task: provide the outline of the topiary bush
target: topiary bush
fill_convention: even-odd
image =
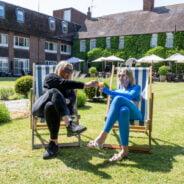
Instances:
[[[7,122],[11,120],[10,115],[10,113],[7,108],[5,104],[0,104],[0,123]]]
[[[15,81],[15,92],[18,93],[25,95],[27,97],[28,95],[28,91],[29,93],[31,86],[32,88],[32,83],[33,79],[32,76],[26,75],[28,76],[23,76],[19,78]]]
[[[82,90],[78,90],[77,93],[77,105],[78,107],[82,107],[85,106],[87,99],[87,97],[84,91]]]
[[[0,99],[3,100],[8,100],[10,96],[14,95],[14,89],[12,88],[0,88]]]
[[[159,66],[158,74],[161,75],[167,75],[168,71],[168,67],[164,65],[160,67]]]

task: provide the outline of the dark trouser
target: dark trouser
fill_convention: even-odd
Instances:
[[[67,115],[69,115],[69,111],[67,107],[65,99],[62,93],[58,90],[54,88],[52,89],[50,89],[50,91],[49,92],[53,93],[52,94],[49,100],[45,105],[44,110],[44,116],[46,120],[50,133],[50,138],[53,139],[57,139],[58,137],[59,130],[61,117]]]

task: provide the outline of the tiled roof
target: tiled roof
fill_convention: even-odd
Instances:
[[[179,4],[177,5],[167,6],[155,8],[151,11],[142,11],[144,10],[127,12],[115,14],[95,18],[91,20],[86,20],[85,26],[80,29],[77,36],[79,39],[90,38],[101,37],[130,35],[145,34],[158,33],[169,32],[180,31],[184,31],[184,4]]]
[[[5,18],[0,18],[0,28],[1,30],[10,31],[31,35],[48,38],[68,41],[72,41],[72,38],[74,34],[74,31],[78,31],[76,30],[79,29],[79,25],[68,22],[68,32],[67,34],[63,34],[61,25],[62,19],[55,18],[56,26],[56,27],[55,31],[50,31],[49,26],[48,20],[50,16],[27,9],[14,5],[10,4],[0,1],[0,3],[5,5]],[[18,8],[24,10],[25,18],[25,19],[24,23],[18,23],[16,19],[16,9]]]

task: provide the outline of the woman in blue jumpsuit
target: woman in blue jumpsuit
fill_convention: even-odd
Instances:
[[[121,151],[117,154],[114,155],[109,161],[113,162],[116,161],[121,160],[128,157],[128,150],[129,128],[129,124],[130,120],[141,120],[142,116],[141,113],[138,108],[138,104],[140,100],[140,86],[135,84],[132,72],[130,69],[126,68],[122,70],[118,74],[120,85],[121,83],[122,89],[118,89],[113,91],[108,89],[106,86],[102,86],[101,89],[106,94],[111,96],[112,100],[112,101],[108,114],[105,125],[102,131],[99,135],[95,140],[89,142],[87,146],[91,148],[95,148],[99,149],[103,148],[103,145],[108,134],[112,128],[115,122],[118,121],[119,125],[120,140],[121,146]]]

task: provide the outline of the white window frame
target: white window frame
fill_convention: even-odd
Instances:
[[[61,22],[62,31],[64,34],[68,33],[68,22],[64,21]]]
[[[153,48],[158,46],[158,34],[152,34],[150,45],[150,48]]]
[[[8,34],[0,33],[1,40],[0,41],[0,46],[7,47],[8,47],[9,37],[9,35]]]
[[[9,70],[9,62],[7,57],[0,57],[0,72],[8,72]]]
[[[23,23],[25,19],[24,14],[24,10],[17,8],[16,11],[17,22],[19,22]]]
[[[61,54],[70,55],[71,55],[71,45],[65,44],[61,44]]]
[[[119,39],[119,49],[124,49],[124,36],[120,36]]]
[[[48,65],[57,65],[57,61],[45,60],[45,64]]]
[[[30,59],[24,58],[14,58],[14,63],[13,61],[14,65],[14,68],[13,66],[14,73],[13,71],[14,75],[18,76],[22,75],[21,70],[23,69],[25,73],[26,74],[30,71],[29,60]],[[23,64],[23,68],[22,67]]]
[[[53,53],[57,53],[57,43],[53,42],[45,41],[45,52]],[[52,46],[53,49],[51,49]]]
[[[90,39],[90,50],[94,50],[92,49],[96,48],[96,39]]]
[[[168,48],[173,48],[174,37],[173,33],[166,33],[167,38],[166,36],[166,42],[165,47]]]
[[[4,18],[5,16],[5,6],[1,4],[0,5],[0,12],[2,12],[2,16],[0,13],[0,18]]]
[[[22,49],[29,50],[30,44],[30,39],[26,37],[16,36],[14,36],[14,48]],[[24,43],[23,44],[23,45],[20,44]]]
[[[52,17],[51,17],[48,19],[49,23],[49,28],[51,31],[55,31],[56,29],[56,22],[54,18]]]
[[[110,37],[106,37],[106,49],[110,49],[111,47],[111,38]]]
[[[86,40],[80,40],[80,52],[86,52]]]
[[[64,12],[63,19],[69,22],[71,22],[71,10],[65,10]]]

